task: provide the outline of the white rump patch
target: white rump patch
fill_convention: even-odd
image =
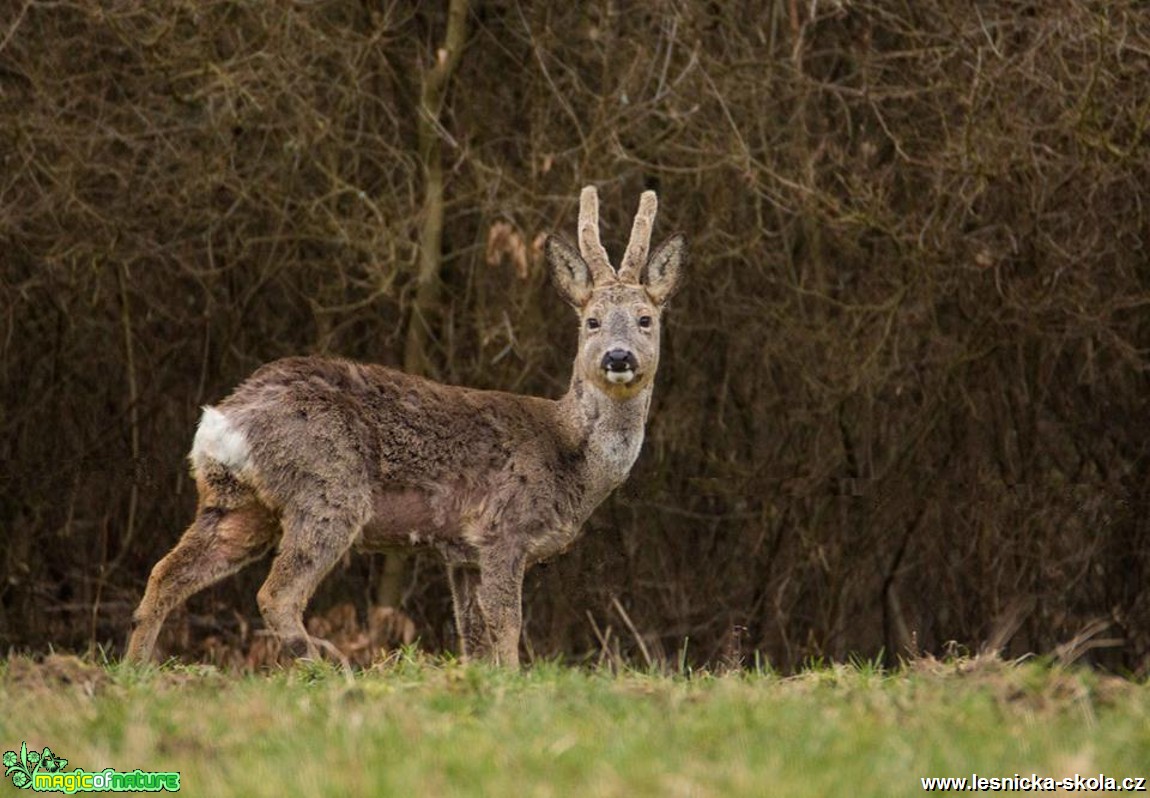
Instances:
[[[606,377],[609,382],[616,384],[625,384],[630,382],[634,379],[635,373],[629,369],[624,371],[606,371]]]
[[[211,460],[217,462],[234,471],[242,470],[247,464],[250,453],[249,444],[241,431],[235,428],[224,414],[213,407],[205,406],[194,440],[190,458],[194,467],[198,470],[202,467],[204,460]]]

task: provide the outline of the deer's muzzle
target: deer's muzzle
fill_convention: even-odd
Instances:
[[[618,348],[608,351],[604,356],[601,364],[608,380],[613,383],[628,383],[634,379],[638,364],[633,352]]]

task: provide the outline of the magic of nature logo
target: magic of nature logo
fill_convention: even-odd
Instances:
[[[19,751],[5,751],[2,756],[5,777],[11,779],[14,787],[41,792],[61,792],[72,794],[78,792],[126,791],[153,792],[164,790],[174,792],[180,790],[180,772],[154,772],[137,770],[124,772],[109,768],[89,772],[79,768],[70,771],[66,770],[69,760],[56,754],[46,746],[42,751],[30,750],[26,742],[22,742]]]

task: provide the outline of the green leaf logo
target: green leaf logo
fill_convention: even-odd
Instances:
[[[60,772],[66,767],[68,760],[53,753],[50,748],[45,747],[42,752],[29,751],[25,740],[21,745],[19,753],[12,751],[3,752],[2,759],[5,776],[11,778],[13,786],[22,789],[26,789],[32,786],[34,774],[42,770],[49,773]]]

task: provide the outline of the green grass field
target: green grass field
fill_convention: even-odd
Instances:
[[[69,760],[65,770],[179,771],[182,792],[191,795],[615,796],[920,795],[924,776],[1112,776],[1116,778],[1150,776],[1150,686],[1082,670],[1066,670],[1036,662],[1015,665],[992,661],[919,662],[892,673],[864,665],[814,668],[795,677],[758,674],[672,676],[605,672],[542,664],[517,674],[408,655],[351,678],[319,665],[255,676],[229,675],[202,668],[169,667],[141,670],[115,665],[100,667],[63,656],[38,663],[19,657],[0,663],[0,751],[49,748]],[[8,778],[0,794],[17,794]]]

